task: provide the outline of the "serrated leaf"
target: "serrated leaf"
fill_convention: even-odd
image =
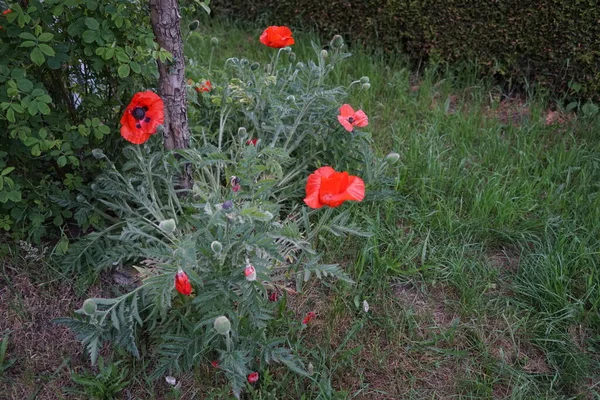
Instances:
[[[129,76],[130,72],[130,66],[127,64],[122,64],[118,69],[118,74],[120,78],[125,78]]]
[[[44,63],[45,59],[43,52],[41,51],[39,47],[35,47],[30,54],[30,58],[37,66],[41,66]]]

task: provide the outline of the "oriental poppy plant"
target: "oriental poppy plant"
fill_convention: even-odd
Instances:
[[[190,282],[188,277],[186,273],[182,271],[178,271],[175,277],[175,287],[177,291],[178,292],[186,296],[190,296],[192,291],[191,283]]]
[[[260,35],[260,42],[265,45],[274,48],[282,48],[288,46],[293,45],[295,42],[292,36],[292,31],[288,27],[284,26],[270,26]]]
[[[306,197],[304,201],[310,208],[320,208],[324,206],[334,207],[338,207],[345,201],[362,201],[365,194],[365,188],[364,181],[359,177],[350,175],[346,172],[336,172],[333,168],[326,166],[316,170],[313,174],[309,175],[306,186]]]
[[[121,125],[121,136],[128,141],[134,144],[143,144],[155,133],[158,126],[164,123],[164,105],[162,99],[156,94],[150,91],[136,93],[130,103],[127,107],[120,121]]]
[[[361,110],[355,111],[349,104],[345,104],[340,107],[339,111],[338,120],[341,124],[347,131],[352,132],[354,127],[364,127],[368,125],[368,116]]]

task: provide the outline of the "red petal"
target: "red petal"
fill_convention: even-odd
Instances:
[[[363,127],[368,125],[368,118],[366,114],[362,110],[358,110],[353,116],[354,122],[351,124],[359,127]]]
[[[343,104],[339,109],[339,111],[340,115],[347,118],[353,116],[354,112],[355,113],[353,108],[348,104]]]
[[[311,208],[320,208],[324,205],[319,201],[320,193],[321,181],[322,179],[320,175],[316,173],[314,173],[308,176],[306,187],[306,197],[303,201]]]
[[[353,131],[353,127],[351,123],[348,121],[347,117],[341,116],[343,115],[338,115],[338,120],[341,124],[347,131],[351,132]]]

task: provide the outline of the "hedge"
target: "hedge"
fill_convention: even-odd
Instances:
[[[597,0],[446,0],[440,1],[394,0],[256,0],[249,2],[242,0],[222,0],[212,4],[217,14],[226,15],[241,20],[258,20],[265,24],[312,25],[325,37],[339,32],[349,41],[380,47],[387,51],[400,51],[408,54],[416,61],[453,62],[461,61],[476,62],[484,73],[491,74],[519,83],[535,81],[540,84],[551,87],[559,93],[571,92],[579,97],[600,98],[600,5]]]

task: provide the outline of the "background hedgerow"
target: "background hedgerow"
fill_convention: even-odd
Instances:
[[[395,0],[383,2],[376,0],[335,0],[324,3],[317,0],[287,1],[261,0],[250,3],[243,1],[215,2],[214,7],[216,13],[240,20],[258,21],[262,24],[290,24],[294,26],[310,26],[326,37],[338,33],[352,39],[353,43],[410,55],[415,64],[422,62],[443,63],[452,66],[463,62],[477,64],[481,75],[498,77],[509,86],[513,85],[550,87],[555,92],[582,99],[598,98],[600,57],[597,52],[598,45],[600,10],[594,2],[561,0],[557,1],[525,2],[517,0],[485,1],[456,1],[435,3]]]

